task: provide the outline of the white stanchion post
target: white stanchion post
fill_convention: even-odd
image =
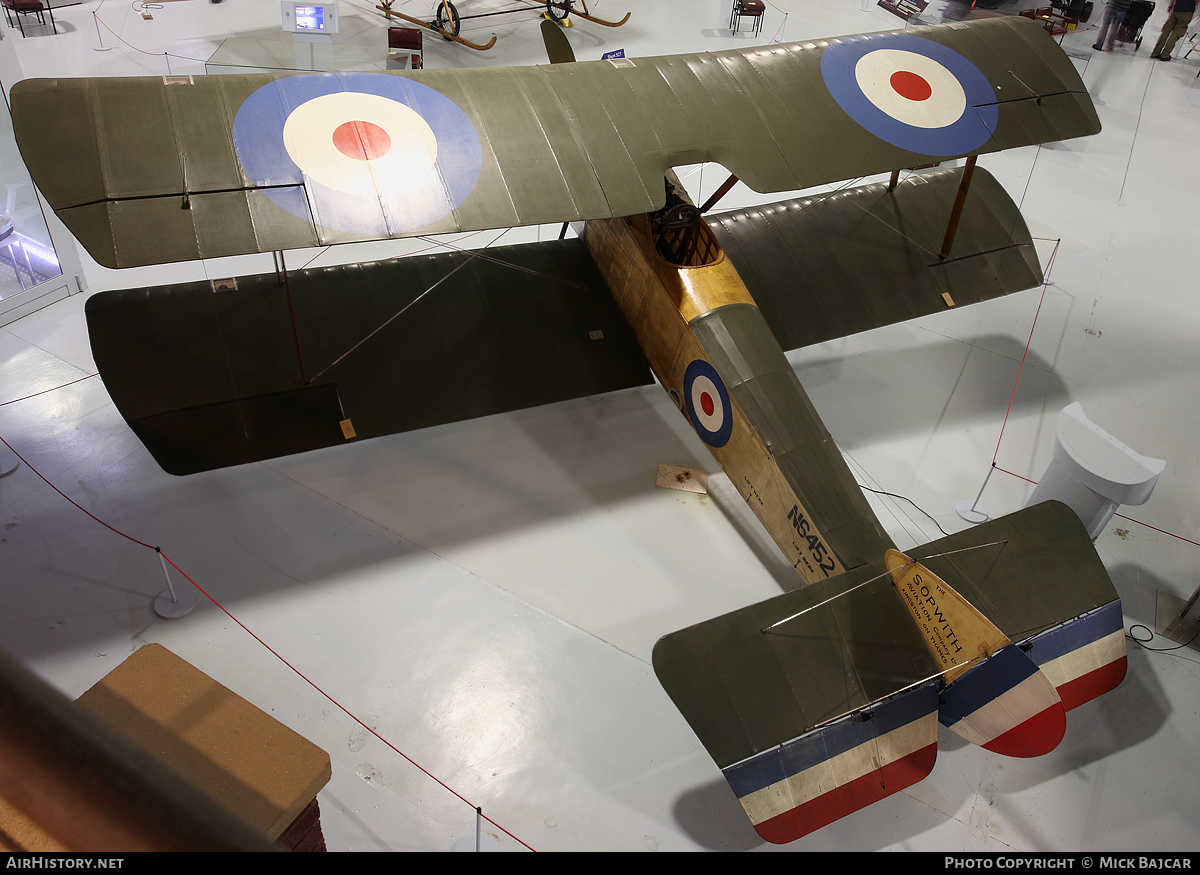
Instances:
[[[163,572],[168,588],[157,595],[154,600],[153,606],[156,613],[161,617],[168,619],[176,619],[187,615],[195,607],[196,599],[195,594],[189,589],[180,594],[176,594],[165,559],[157,546],[155,550],[159,557]]]
[[[982,486],[973,502],[966,499],[961,500],[955,504],[955,512],[964,520],[973,524],[983,523],[989,519],[988,514],[978,503],[995,467],[994,463],[989,469]]]
[[[92,49],[96,51],[109,51],[113,47],[104,45],[100,29],[98,18],[95,12],[93,12],[93,17],[97,32],[99,45]]]

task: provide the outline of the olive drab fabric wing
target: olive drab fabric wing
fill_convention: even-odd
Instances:
[[[938,160],[1094,133],[1100,125],[1074,66],[1035,22],[1011,16],[979,22],[690,55],[593,61],[526,67],[363,73],[270,74],[25,80],[12,88],[11,103],[17,142],[33,177],[57,215],[101,265],[123,267],[379,238],[633,215],[664,206],[663,173],[674,165],[717,161],[758,192],[789,191]]]
[[[288,289],[273,275],[238,277],[235,284],[201,281],[99,293],[85,306],[93,355],[119,411],[165,471],[184,474],[346,443],[340,422],[349,421],[358,440],[646,384],[654,380],[645,357],[580,239],[489,248],[482,254],[453,252],[292,272]],[[709,223],[748,286],[782,349],[794,349],[948,309],[946,294],[958,307],[1034,286],[1042,279],[1031,238],[1015,205],[994,178],[978,168],[961,220],[954,259],[933,257],[960,182],[960,168],[909,177],[893,190],[880,184],[709,217]],[[795,294],[798,276],[804,276],[805,295]]]

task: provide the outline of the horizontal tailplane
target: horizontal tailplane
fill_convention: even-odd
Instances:
[[[1009,643],[975,657],[963,672],[940,663],[888,572],[884,559],[665,636],[655,646],[652,664],[661,683],[730,784],[760,835],[771,842],[788,842],[919,781],[932,768],[936,752],[936,719],[989,750],[1013,756],[1036,756],[1053,749],[1064,738],[1067,711],[1115,687],[1126,674],[1120,600],[1082,524],[1068,506],[1047,501],[908,551],[924,581],[927,572],[951,589],[988,619]],[[944,623],[946,615],[930,602],[931,616]],[[942,641],[957,641],[955,630],[944,627]]]

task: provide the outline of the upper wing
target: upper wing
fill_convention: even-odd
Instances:
[[[121,267],[368,239],[638,214],[664,205],[663,172],[676,165],[715,160],[759,192],[791,190],[946,158],[1095,133],[1100,125],[1080,78],[1064,54],[1037,24],[1018,16],[832,40],[688,55],[515,68],[352,73],[20,81],[11,91],[16,138],[31,175],[58,215],[99,263]]]

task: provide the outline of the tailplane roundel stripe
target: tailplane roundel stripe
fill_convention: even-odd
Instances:
[[[773,747],[722,770],[759,835],[774,843],[790,842],[922,780],[934,767],[937,750],[938,681],[931,681],[864,710],[834,720],[799,737]]]
[[[1117,687],[1122,682],[1127,670],[1127,662],[1121,601],[1115,600],[1090,612],[1053,628],[1031,639],[1030,655],[1055,686],[1066,710],[1070,710]]]
[[[937,747],[936,741],[905,757],[839,786],[820,796],[772,818],[754,825],[756,832],[765,840],[778,844],[788,843],[797,839],[914,784],[929,776],[936,759]]]

